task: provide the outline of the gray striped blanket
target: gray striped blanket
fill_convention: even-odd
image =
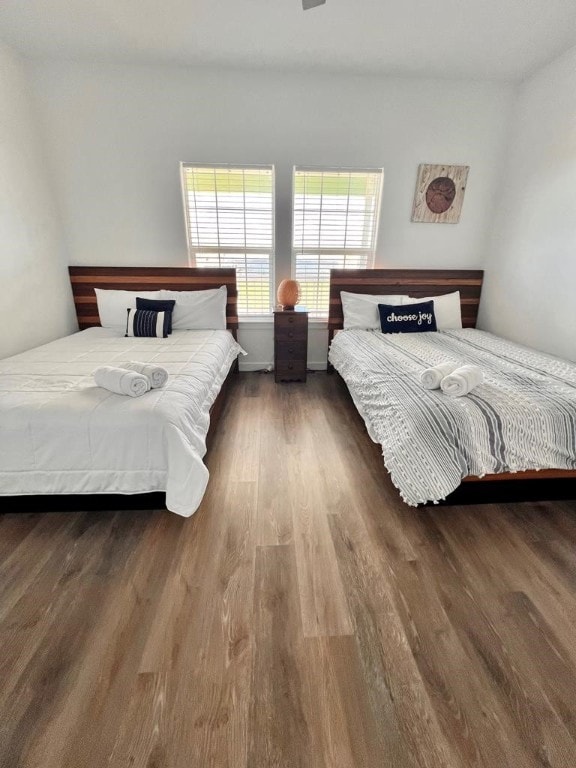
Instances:
[[[458,486],[464,476],[549,468],[576,469],[576,365],[526,348],[479,330],[466,329],[435,333],[384,335],[378,332],[351,330],[338,333],[330,347],[329,360],[343,377],[372,439],[382,445],[384,462],[403,499],[411,505],[443,499]],[[420,374],[426,368],[444,361],[479,365],[485,380],[465,397],[451,398],[437,390],[425,390],[420,383]]]

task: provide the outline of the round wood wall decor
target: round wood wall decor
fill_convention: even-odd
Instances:
[[[430,165],[422,163],[419,167],[411,221],[417,222],[438,223],[457,223],[460,217],[469,168],[469,166]]]
[[[425,197],[426,203],[429,209],[432,213],[439,214],[445,213],[453,204],[456,193],[456,188],[453,180],[448,177],[437,177],[427,186]]]

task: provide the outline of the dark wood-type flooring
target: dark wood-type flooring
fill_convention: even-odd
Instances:
[[[271,376],[245,373],[235,384],[209,456],[211,481],[201,509],[190,519],[152,510],[0,514],[0,768],[363,768],[531,768],[576,766],[576,502],[558,502],[411,509],[401,502],[338,379],[318,372],[305,384],[275,385]]]

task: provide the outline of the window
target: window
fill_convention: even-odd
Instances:
[[[251,315],[269,313],[271,308],[271,276],[274,252],[274,166],[241,167],[225,165],[197,165],[181,163],[181,175],[190,263],[199,267],[235,267],[237,272],[239,315]]]
[[[293,273],[301,287],[301,303],[307,307],[312,317],[327,317],[329,305],[329,281],[331,268],[373,268],[378,226],[383,169],[327,169],[294,167],[293,180],[293,226],[292,263]]]

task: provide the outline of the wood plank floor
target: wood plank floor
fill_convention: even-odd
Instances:
[[[242,373],[234,386],[208,460],[212,478],[201,509],[187,521],[163,510],[0,514],[0,768],[9,768],[439,768],[574,768],[576,764],[576,501],[409,509],[388,481],[379,456],[337,378],[316,373],[305,384],[275,385],[270,375]]]

